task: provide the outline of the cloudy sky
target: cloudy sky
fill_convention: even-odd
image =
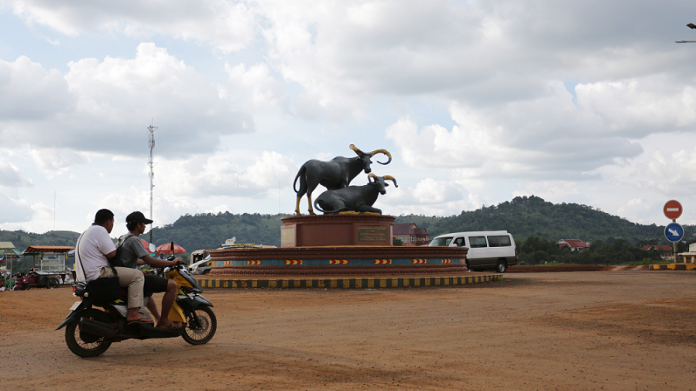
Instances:
[[[116,234],[124,233],[124,217],[135,209],[150,213],[148,126],[156,125],[154,225],[170,224],[183,214],[228,211],[235,213],[292,213],[296,203],[291,181],[305,160],[354,155],[350,143],[363,150],[387,149],[395,157],[390,165],[373,167],[377,175],[393,175],[399,183],[374,205],[393,215],[412,213],[447,216],[533,194],[555,203],[583,203],[641,224],[666,224],[661,208],[668,199],[679,199],[686,208],[680,222],[696,225],[696,44],[676,44],[674,40],[696,40],[696,32],[685,25],[696,20],[696,1],[592,0],[573,2],[552,0],[428,1],[263,1],[185,0],[150,1],[0,0],[0,229],[45,232],[53,229],[83,231],[99,208],[109,208],[117,214]],[[367,183],[362,174],[352,184]]]

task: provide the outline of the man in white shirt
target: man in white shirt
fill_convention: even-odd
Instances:
[[[95,216],[94,224],[83,233],[78,239],[75,254],[76,277],[78,281],[89,281],[97,279],[105,271],[111,271],[107,258],[113,258],[116,254],[117,250],[109,235],[113,228],[114,222],[114,215],[109,209],[100,209]],[[127,321],[151,322],[153,320],[141,314],[139,310],[143,305],[143,296],[144,278],[142,272],[135,269],[116,267],[115,269],[118,275],[120,286],[128,288],[128,312]]]

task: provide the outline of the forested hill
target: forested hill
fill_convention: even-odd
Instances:
[[[209,213],[205,214],[187,215],[182,216],[172,224],[153,229],[153,242],[158,245],[173,241],[183,247],[189,252],[201,249],[216,249],[229,238],[236,237],[236,243],[251,243],[280,246],[280,229],[282,225],[281,218],[289,215],[282,214],[274,215],[246,214],[232,214],[228,212],[215,214]],[[149,241],[149,233],[146,232],[142,237]]]
[[[52,231],[42,234],[30,233],[23,231],[6,231],[0,230],[0,242],[10,242],[14,245],[16,250],[23,251],[32,245],[59,246],[75,246],[79,234],[71,231]],[[0,251],[0,256],[2,256],[2,251]]]
[[[397,217],[396,223],[415,223],[420,227],[426,228],[431,238],[437,235],[450,232],[492,230],[508,230],[519,242],[530,236],[542,237],[554,241],[562,239],[578,239],[590,242],[615,238],[622,238],[632,245],[642,242],[664,242],[664,226],[636,224],[586,205],[570,204],[553,204],[535,196],[517,197],[510,201],[468,212],[462,212],[459,216],[442,217],[407,215]],[[173,241],[182,246],[189,252],[201,249],[216,249],[227,239],[236,237],[237,243],[251,243],[280,246],[280,236],[281,218],[288,215],[233,214],[227,212],[214,214],[183,215],[172,224],[153,229],[153,242],[158,245]],[[30,245],[74,245],[79,233],[66,231],[54,231],[43,234],[34,234],[21,231],[0,231],[0,242],[11,241],[19,251],[23,251]],[[685,226],[685,240],[692,240],[693,226]],[[150,240],[147,231],[142,238]]]
[[[410,218],[420,227],[426,228],[431,238],[439,234],[462,231],[507,230],[517,239],[522,240],[530,236],[537,236],[556,241],[562,239],[578,239],[589,242],[611,238],[622,238],[632,244],[653,239],[665,243],[664,226],[635,224],[621,217],[611,215],[589,206],[570,203],[553,204],[535,196],[517,197],[510,201],[449,217],[433,218],[422,216],[400,216],[396,222],[409,222]],[[685,226],[685,240],[690,239],[694,226]]]

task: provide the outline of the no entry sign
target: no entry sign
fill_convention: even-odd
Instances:
[[[669,200],[665,205],[663,209],[665,216],[670,219],[676,219],[681,216],[682,212],[682,207],[680,203],[678,201],[674,200]]]

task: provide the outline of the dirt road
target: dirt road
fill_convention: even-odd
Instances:
[[[371,290],[208,290],[203,294],[213,302],[219,323],[218,333],[209,344],[193,347],[180,339],[116,342],[103,356],[86,360],[76,357],[66,348],[63,331],[54,331],[74,300],[68,288],[0,293],[0,366],[3,388],[27,390],[119,389],[196,390],[202,389],[281,390],[401,390],[696,390],[696,272],[663,271],[659,272],[631,271],[627,272],[593,272],[505,274],[506,282],[454,287]]]

